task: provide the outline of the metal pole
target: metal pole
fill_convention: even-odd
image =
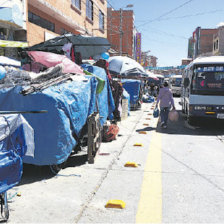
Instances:
[[[122,38],[123,40],[122,35],[123,35],[122,28],[122,22],[123,24],[122,17],[122,8],[120,8],[120,30],[119,28],[120,36],[120,55],[122,55]]]

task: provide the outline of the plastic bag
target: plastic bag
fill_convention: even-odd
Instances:
[[[153,117],[155,118],[159,117],[159,109],[157,108],[155,108],[153,112]]]
[[[170,111],[168,116],[169,120],[174,122],[178,121],[179,117],[179,115],[177,111],[176,110],[172,110]]]

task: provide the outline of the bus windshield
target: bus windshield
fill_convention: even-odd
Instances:
[[[181,86],[181,82],[182,78],[172,78],[171,83],[172,86],[180,87]]]
[[[224,95],[224,66],[202,66],[194,68],[194,71],[192,79],[192,93],[194,94],[207,95]]]

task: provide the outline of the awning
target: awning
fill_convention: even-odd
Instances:
[[[23,48],[24,47],[28,47],[28,43],[27,42],[13,41],[4,40],[0,40],[0,47],[19,47]]]

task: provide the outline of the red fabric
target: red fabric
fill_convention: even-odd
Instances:
[[[72,46],[71,53],[71,59],[74,63],[75,61],[75,55],[74,48]]]
[[[60,55],[48,52],[36,51],[31,51],[27,53],[29,54],[29,55],[33,60],[35,62],[37,62],[47,67],[48,68],[56,66],[58,64],[63,64],[63,68],[62,72],[65,73],[70,73],[83,74],[84,76],[84,73],[81,67],[73,62],[68,58],[64,55]]]
[[[104,132],[103,139],[104,141],[109,142],[113,140],[116,140],[116,137],[119,131],[119,127],[117,125],[113,124],[112,124],[108,127],[107,131]]]

